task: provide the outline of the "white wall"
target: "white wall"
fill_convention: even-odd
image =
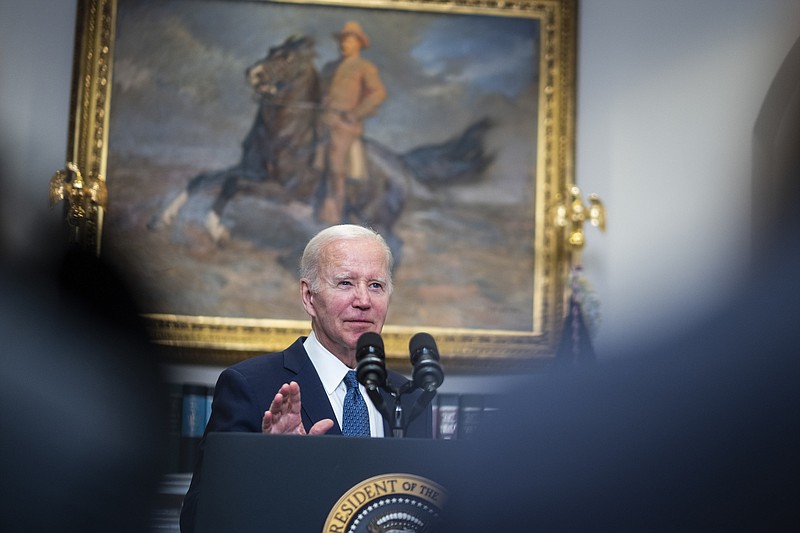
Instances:
[[[64,167],[66,156],[76,0],[0,0],[0,157],[3,161],[0,165],[0,251],[13,255],[41,256],[52,240],[50,232],[57,231],[62,217],[60,205],[51,210],[48,205],[48,187],[50,178],[55,171]]]
[[[737,282],[747,250],[750,180],[749,151],[752,126],[768,85],[800,29],[800,3],[795,0],[585,0],[580,4],[578,86],[577,180],[585,192],[600,193],[609,211],[609,226],[606,235],[589,228],[582,263],[602,302],[603,323],[595,345],[602,356],[613,355],[615,345],[646,333],[669,334],[686,326],[717,303],[724,291]],[[75,0],[3,0],[0,4],[0,120],[6,172],[0,203],[0,236],[13,254],[36,255],[48,240],[33,238],[60,218],[60,211],[46,208],[46,191],[51,174],[65,162]]]
[[[589,229],[582,263],[600,298],[603,322],[595,345],[601,356],[614,354],[614,346],[644,335],[667,335],[684,328],[713,307],[739,279],[748,252],[750,180],[750,142],[753,125],[768,86],[786,53],[800,34],[800,3],[795,0],[586,0],[581,3],[580,26],[576,175],[585,193],[596,192],[606,201],[609,221],[606,235]]]

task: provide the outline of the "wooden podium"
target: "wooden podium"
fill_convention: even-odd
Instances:
[[[268,436],[252,433],[212,433],[207,436],[203,470],[203,485],[198,504],[196,533],[257,532],[279,531],[283,532],[324,533],[388,531],[435,526],[447,501],[447,488],[444,480],[451,479],[464,443],[459,441],[419,439],[381,439],[332,436]]]

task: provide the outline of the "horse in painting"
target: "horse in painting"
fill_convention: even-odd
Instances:
[[[324,165],[320,165],[322,145],[320,118],[322,111],[319,73],[315,65],[315,42],[308,36],[291,36],[246,70],[246,79],[260,104],[252,126],[242,144],[241,161],[229,168],[197,174],[161,212],[153,217],[148,227],[155,229],[170,225],[195,192],[218,186],[219,191],[205,219],[205,227],[215,242],[230,238],[230,231],[222,222],[224,208],[236,194],[254,188],[246,184],[260,184],[262,192],[275,202],[299,202],[309,205],[315,214],[321,202],[325,173]],[[363,138],[363,149],[366,162],[366,179],[349,177],[346,186],[346,203],[342,222],[368,225],[383,235],[398,260],[403,243],[393,230],[407,202],[412,180],[434,187],[478,180],[493,158],[484,149],[485,136],[492,124],[485,118],[473,123],[460,134],[440,144],[422,146],[400,154],[371,139]],[[310,220],[309,233],[321,229],[323,225]]]

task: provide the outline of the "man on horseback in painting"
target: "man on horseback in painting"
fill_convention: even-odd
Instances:
[[[363,119],[375,113],[386,97],[386,91],[375,65],[361,56],[361,50],[369,46],[369,39],[357,22],[349,20],[335,36],[339,42],[341,56],[339,60],[324,66],[322,73],[324,93],[322,122],[326,138],[324,158],[323,199],[316,216],[319,221],[335,224],[342,221],[346,196],[345,186],[348,175],[355,178],[364,177],[366,166],[359,138],[363,132]]]
[[[414,182],[431,190],[478,181],[494,158],[485,148],[486,133],[494,126],[487,117],[479,117],[444,142],[426,143],[401,153],[363,134],[363,120],[377,111],[387,96],[377,68],[359,54],[370,42],[358,23],[350,21],[337,34],[342,56],[319,71],[315,61],[315,42],[312,36],[294,34],[269,49],[267,55],[247,68],[244,76],[259,104],[249,132],[243,141],[240,160],[232,166],[199,172],[179,191],[164,199],[166,206],[152,216],[147,228],[154,230],[168,227],[182,218],[182,224],[200,222],[215,244],[227,241],[233,228],[247,241],[247,228],[259,224],[258,216],[276,228],[283,224],[301,234],[300,243],[324,227],[344,222],[370,226],[379,231],[391,248],[397,265],[401,262],[403,241],[394,229],[411,196]],[[286,249],[284,265],[294,265],[303,247],[264,240],[262,233],[249,234],[264,245]],[[243,192],[249,197],[248,211],[225,212],[230,201]],[[183,208],[195,198],[193,210]]]

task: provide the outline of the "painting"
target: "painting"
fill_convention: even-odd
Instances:
[[[88,0],[80,2],[73,96],[72,160],[106,182],[109,200],[97,223],[96,247],[133,268],[145,317],[157,342],[172,348],[173,358],[185,362],[226,364],[262,351],[281,349],[310,328],[299,298],[297,267],[305,242],[320,229],[339,221],[370,225],[384,236],[395,254],[394,292],[384,335],[390,360],[408,358],[407,339],[420,330],[435,336],[444,361],[499,368],[504,362],[550,357],[563,310],[567,256],[548,213],[571,181],[574,134],[575,1],[342,1]],[[353,94],[335,90],[345,35],[358,35],[361,57],[375,81],[360,89],[373,98],[350,115],[336,102]],[[340,137],[329,116],[356,128],[344,147],[336,152]]]

